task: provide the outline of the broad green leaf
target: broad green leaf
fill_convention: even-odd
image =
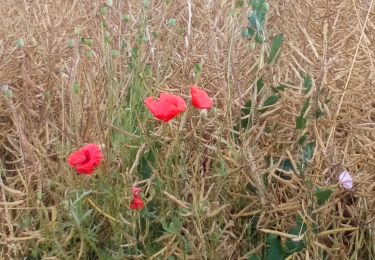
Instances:
[[[152,174],[153,167],[156,163],[156,157],[153,151],[154,150],[149,150],[148,152],[143,154],[138,165],[138,171],[142,180],[150,178]]]
[[[301,129],[305,128],[306,122],[307,122],[307,118],[304,117],[304,115],[306,111],[309,106],[310,102],[309,104],[310,99],[308,99],[305,101],[300,114],[297,118],[296,123],[296,129]]]
[[[263,0],[251,0],[249,1],[251,6],[253,10],[259,10],[263,5],[265,1]]]
[[[288,159],[286,159],[282,161],[280,165],[280,168],[285,171],[293,171],[294,169],[294,168],[291,161]]]
[[[307,99],[304,103],[301,111],[301,115],[304,115],[306,111],[309,106],[310,99]]]
[[[264,36],[259,32],[258,31],[255,35],[255,40],[258,44],[262,44],[264,41]]]
[[[301,75],[303,78],[303,82],[304,94],[310,93],[309,92],[311,89],[312,85],[312,81],[311,77],[307,74],[301,73]]]
[[[257,18],[260,24],[261,28],[261,30],[263,30],[265,22],[266,15],[266,11],[261,9],[256,12]]]
[[[250,30],[254,30],[253,29],[249,27],[245,27],[247,28],[244,28],[241,32],[242,37],[246,38],[250,38],[252,37],[251,32]]]
[[[257,93],[259,94],[263,88],[264,86],[264,81],[261,77],[257,82]]]
[[[266,251],[265,260],[282,260],[285,258],[284,253],[284,251],[282,247],[280,239],[279,240],[278,236],[272,234],[267,236],[267,245],[268,247]]]
[[[252,102],[251,100],[247,100],[244,105],[242,109],[241,110],[241,116],[245,116],[250,114],[251,112]]]
[[[282,34],[277,34],[273,39],[272,41],[270,55],[269,53],[268,63],[270,64],[274,64],[279,55],[280,51],[281,51],[281,47],[283,43],[284,39]]]
[[[279,99],[280,98],[279,95],[273,95],[269,97],[264,101],[263,106],[264,107],[274,105]]]
[[[303,149],[303,159],[308,162],[312,159],[314,151],[315,146],[315,142],[311,142],[307,144]]]
[[[258,19],[256,11],[254,11],[249,15],[248,20],[251,26],[254,30],[258,32],[262,31],[262,25]]]
[[[315,192],[315,197],[316,195],[318,205],[320,206],[324,204],[329,198],[333,192],[333,190],[329,189],[320,189],[318,188]]]
[[[304,247],[305,245],[303,240],[298,241],[294,241],[290,239],[287,239],[286,242],[286,252],[288,255],[293,253],[301,251]],[[288,231],[289,234],[299,236],[305,232],[307,228],[306,224],[304,224],[302,219],[298,216],[297,215],[296,222],[296,226],[295,226]]]
[[[298,116],[296,122],[296,129],[304,129],[307,121],[307,119],[305,118],[301,115],[302,116]]]
[[[249,260],[258,260],[262,259],[260,258],[256,255],[251,255],[253,256],[249,256],[248,259]]]
[[[265,9],[266,13],[269,9],[269,4],[265,2],[266,3],[263,3],[262,7],[264,11]]]

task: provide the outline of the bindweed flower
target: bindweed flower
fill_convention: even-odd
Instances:
[[[159,99],[154,101],[153,97],[149,97],[145,99],[144,104],[153,115],[156,118],[165,122],[168,122],[177,116],[184,111],[185,111],[186,107],[186,103],[181,97],[174,95],[165,93],[161,93]]]
[[[211,109],[213,104],[213,102],[206,92],[205,91],[200,89],[196,86],[191,86],[191,101],[193,106],[199,109]]]
[[[339,182],[340,186],[346,190],[351,190],[353,186],[353,181],[351,176],[349,172],[345,171],[343,171],[339,176]]]
[[[78,174],[82,174],[91,175],[96,168],[99,167],[100,164],[103,159],[103,156],[99,146],[95,144],[89,144],[84,147],[70,154],[68,158],[68,162],[70,166],[74,169],[75,169]]]
[[[131,210],[142,210],[144,207],[144,203],[140,195],[141,189],[137,187],[132,187],[132,199],[130,207]]]

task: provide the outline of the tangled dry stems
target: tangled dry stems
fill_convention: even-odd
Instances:
[[[145,12],[140,1],[115,2],[108,15],[108,29],[112,37],[111,48],[104,45],[99,13],[102,5],[91,1],[5,1],[1,8],[2,26],[0,30],[1,40],[0,82],[8,84],[13,92],[13,98],[0,97],[0,153],[1,157],[0,246],[3,257],[16,258],[28,254],[33,245],[45,243],[44,225],[54,225],[63,207],[61,202],[73,181],[64,159],[71,149],[87,142],[105,143],[114,127],[112,121],[126,96],[132,75],[127,68],[131,48],[138,40],[140,29],[150,40],[140,47],[139,61],[152,67],[153,75],[146,85],[150,93],[168,91],[188,97],[189,84],[197,83],[215,97],[216,110],[210,114],[207,121],[198,123],[198,114],[190,110],[177,139],[175,130],[178,124],[154,132],[163,145],[159,152],[161,160],[174,151],[176,143],[183,158],[191,158],[186,163],[188,178],[180,182],[182,169],[177,167],[175,176],[164,176],[160,171],[157,176],[170,185],[164,192],[164,208],[169,204],[190,210],[182,232],[192,244],[191,259],[215,258],[246,259],[250,249],[260,253],[263,245],[245,246],[245,232],[252,217],[259,216],[256,226],[261,234],[276,233],[285,240],[297,214],[308,224],[306,248],[293,259],[321,259],[322,251],[332,258],[369,259],[375,255],[374,230],[375,102],[374,40],[374,8],[371,1],[272,1],[267,28],[269,37],[280,31],[286,39],[277,66],[262,68],[261,47],[249,51],[249,41],[241,37],[241,30],[246,24],[247,7],[235,8],[234,1],[179,1],[167,4],[163,1],[151,2],[152,8]],[[290,180],[281,179],[275,172],[280,160],[269,167],[265,157],[285,158],[295,162],[300,154],[296,140],[302,134],[295,130],[295,122],[304,101],[301,70],[313,77],[312,104],[325,112],[325,117],[308,120],[309,140],[317,140],[313,159],[307,175],[312,181],[312,191],[307,187],[296,169]],[[289,86],[282,94],[280,102],[265,113],[255,113],[253,127],[241,135],[242,146],[233,141],[232,130],[244,102],[253,97],[254,84],[261,76],[269,87],[283,83]],[[316,188],[336,185],[337,175],[345,168],[353,174],[355,186],[353,192],[335,191],[328,203],[310,213],[308,209],[314,203],[312,193]],[[176,256],[183,259],[183,249],[172,237],[164,236],[156,240],[165,246],[155,257]],[[77,44],[72,48],[67,47],[67,39],[79,39],[73,32],[76,27],[82,28],[82,37],[94,39],[95,45],[82,50]],[[35,216],[29,228],[20,228],[20,223],[25,212],[34,216],[45,214],[49,222],[41,223]],[[131,165],[122,166],[120,161],[106,161],[106,169],[126,168],[128,177],[135,170]],[[116,59],[109,60],[111,49],[121,49],[122,39],[128,40],[126,50]],[[214,174],[219,161],[224,161],[228,175],[225,179]],[[168,18],[177,18],[177,27],[186,30],[182,38],[177,30],[166,25]],[[204,66],[201,77],[193,77],[193,66],[199,62]],[[207,240],[218,229],[222,230],[217,244]],[[266,174],[270,184],[266,189],[258,179]],[[81,95],[74,95],[71,86],[79,82]],[[25,39],[25,48],[17,48],[14,43],[20,38]],[[204,215],[195,214],[202,202],[207,209]],[[62,183],[53,193],[49,188],[50,182]],[[112,90],[119,97],[110,102],[106,97]],[[151,186],[147,186],[146,197],[153,198]],[[248,186],[257,187],[257,195],[249,193]],[[126,13],[130,15],[130,22],[126,23],[121,18]],[[93,59],[86,58],[83,51],[92,51]],[[39,192],[46,198],[42,204],[37,199]],[[111,89],[115,77],[120,89]],[[314,224],[318,225],[319,233],[311,232]],[[265,92],[261,97],[260,103],[270,94]],[[190,2],[192,17],[190,22],[188,7]],[[69,238],[60,237],[61,245]],[[127,234],[129,241],[136,240]]]

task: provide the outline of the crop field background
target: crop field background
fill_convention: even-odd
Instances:
[[[220,0],[106,0],[1,0],[0,12],[0,259],[267,259],[375,259],[375,4],[373,0]],[[147,97],[158,97],[161,92],[181,96],[187,103],[187,110],[167,123],[155,119],[143,104]],[[92,175],[79,175],[67,164],[68,155],[89,143],[101,146],[104,159]],[[190,88],[193,84],[205,90],[213,101],[212,109],[201,111],[191,105]],[[140,210],[131,210],[133,186],[140,187],[144,207]],[[338,179],[343,170],[351,174],[354,186],[346,189]]]

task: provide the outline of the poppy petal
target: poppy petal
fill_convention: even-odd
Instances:
[[[133,198],[133,199],[131,203],[130,208],[130,209],[135,210],[140,210],[144,208],[144,203],[140,197],[137,197]]]
[[[209,109],[212,107],[213,103],[213,102],[206,92],[203,90],[202,90],[195,86],[191,86],[191,94],[192,102],[193,106],[199,109]]]
[[[74,166],[79,164],[85,161],[86,159],[86,155],[81,151],[77,151],[73,153],[68,157],[68,162],[70,165],[70,166],[74,167]]]
[[[72,153],[68,158],[68,162],[71,167],[76,170],[77,173],[91,175],[95,169],[99,166],[101,161],[103,160],[103,156],[101,151],[98,145],[94,144],[89,144],[79,150]]]
[[[144,100],[145,105],[154,117],[165,122],[167,122],[171,120],[175,117],[177,116],[186,109],[186,104],[184,100],[180,97],[171,94],[163,93],[160,96],[158,100],[154,100],[153,97],[149,97]]]

